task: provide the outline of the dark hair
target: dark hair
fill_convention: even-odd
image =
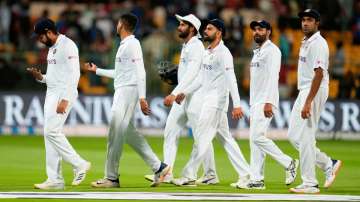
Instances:
[[[123,23],[125,26],[125,28],[127,31],[134,32],[138,21],[138,19],[136,15],[129,13],[125,14],[124,14],[120,17],[121,23]]]
[[[191,27],[195,28],[193,29],[194,31],[194,35],[195,37],[198,33],[198,32],[194,25],[187,21],[182,21],[190,27]]]

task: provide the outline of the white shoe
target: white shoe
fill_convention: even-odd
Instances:
[[[285,184],[288,185],[292,184],[295,180],[297,175],[297,171],[299,164],[299,160],[297,159],[293,160],[292,160],[288,168],[285,169],[286,175]]]
[[[173,179],[173,175],[170,173],[168,173],[168,174],[164,176],[163,183],[166,183],[171,184]],[[150,175],[144,175],[144,178],[149,181],[152,182],[154,182],[154,176],[156,175],[152,174]]]
[[[55,183],[47,181],[44,182],[39,184],[34,184],[34,188],[36,189],[49,190],[61,190],[65,189],[64,183]]]
[[[78,169],[74,170],[75,174],[74,172],[74,178],[72,182],[72,185],[75,186],[79,185],[85,178],[86,176],[87,171],[89,171],[91,167],[91,163],[89,162],[85,162],[84,166]]]
[[[154,180],[152,184],[149,186],[154,187],[156,187],[160,185],[164,180],[164,177],[169,174],[170,170],[171,172],[171,167],[168,165],[162,162],[161,163],[159,170],[154,174]]]
[[[197,186],[195,182],[196,181],[189,178],[185,177],[183,177],[176,179],[172,180],[172,182],[174,185],[181,186],[190,186],[194,187]]]
[[[238,181],[230,184],[231,187],[242,189],[248,189],[248,185],[250,182],[248,178],[246,177],[242,177],[244,178],[239,178]]]
[[[219,182],[218,178],[216,177],[218,176],[210,175],[205,175],[201,177],[194,182],[198,185],[202,184],[203,185],[211,185],[218,184]]]
[[[334,182],[337,175],[342,165],[342,161],[340,160],[333,160],[332,158],[332,166],[325,171],[325,173],[326,179],[324,185],[325,188],[329,188],[333,183]]]
[[[304,194],[316,194],[320,193],[320,191],[317,185],[315,186],[309,186],[301,184],[301,185],[298,186],[294,188],[290,188],[289,191],[293,193]]]
[[[101,179],[91,183],[91,186],[95,188],[116,188],[120,187],[120,185],[119,180],[116,180],[112,181],[108,179],[104,178],[106,179]]]

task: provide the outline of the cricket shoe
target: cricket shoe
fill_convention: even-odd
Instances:
[[[290,185],[291,184],[295,181],[297,174],[297,170],[299,166],[299,160],[297,159],[293,159],[295,160],[292,160],[288,168],[285,169],[286,176],[285,183],[286,185]]]
[[[183,177],[176,179],[172,180],[172,183],[177,186],[189,186],[193,187],[197,186],[195,182],[197,180],[193,180],[189,178],[185,177]]]
[[[332,166],[328,168],[325,172],[326,179],[324,185],[325,188],[329,188],[333,183],[334,182],[337,175],[342,165],[342,161],[341,160],[337,160],[331,159],[332,161]]]
[[[170,173],[169,173],[166,175],[165,176],[163,180],[163,183],[166,183],[171,184],[173,179],[173,175]],[[144,175],[144,178],[149,181],[152,182],[154,182],[154,176],[156,175],[152,174],[150,175]]]
[[[252,189],[265,190],[266,188],[264,182],[264,180],[260,180],[258,181],[250,181],[247,186],[247,189]]]
[[[161,162],[159,170],[155,172],[154,177],[153,183],[149,186],[154,187],[156,187],[160,185],[164,180],[164,177],[168,174],[170,173],[171,169],[172,168],[168,165],[162,162]]]
[[[302,194],[316,194],[320,193],[320,191],[318,185],[314,186],[310,186],[301,184],[301,185],[298,186],[293,188],[290,188],[289,191],[293,193]]]
[[[85,162],[83,166],[80,168],[74,170],[74,178],[72,182],[72,185],[75,186],[79,185],[85,178],[86,176],[87,171],[89,171],[91,167],[91,163],[89,162]]]
[[[218,176],[212,175],[203,175],[203,176],[196,180],[195,183],[198,185],[214,185],[219,183],[219,181],[217,177]]]
[[[49,190],[64,190],[65,188],[65,187],[64,183],[57,183],[46,181],[45,182],[38,184],[34,184],[34,188],[36,189]]]
[[[106,179],[105,177],[105,179],[101,179],[91,183],[91,186],[94,188],[119,188],[120,186],[119,179],[115,180]]]
[[[238,181],[230,184],[231,187],[242,189],[248,189],[248,185],[250,181],[249,181],[248,177],[241,177],[243,178],[239,178]]]

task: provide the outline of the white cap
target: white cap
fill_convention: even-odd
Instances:
[[[184,21],[188,22],[194,26],[198,33],[198,37],[200,38],[201,36],[199,32],[200,32],[201,21],[195,16],[196,15],[190,14],[185,16],[181,16],[176,14],[175,17],[176,17],[178,21]]]

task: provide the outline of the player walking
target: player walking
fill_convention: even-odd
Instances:
[[[138,153],[151,168],[155,175],[154,181],[150,186],[157,186],[162,181],[164,176],[170,171],[170,166],[161,162],[152,150],[144,137],[136,131],[133,121],[134,111],[137,104],[139,101],[142,112],[146,115],[150,115],[150,109],[145,98],[146,92],[146,78],[141,47],[139,41],[135,38],[133,34],[138,20],[136,16],[132,14],[123,14],[117,24],[117,32],[121,38],[121,42],[116,55],[115,62],[115,70],[99,69],[96,65],[88,63],[85,65],[88,70],[94,72],[98,75],[114,78],[114,86],[115,90],[112,107],[112,111],[107,148],[107,154],[104,179],[99,180],[91,183],[92,187],[106,188],[119,187],[119,162],[125,141]]]
[[[318,182],[315,173],[315,165],[317,165],[325,172],[326,178],[324,186],[326,188],[330,187],[334,181],[337,174],[342,164],[341,160],[333,160],[324,153],[319,150],[316,146],[315,136],[321,113],[328,97],[329,85],[328,65],[329,63],[329,49],[326,40],[320,34],[318,27],[320,23],[320,14],[315,9],[308,9],[298,14],[301,19],[302,29],[305,36],[300,49],[298,65],[298,85],[299,93],[292,110],[290,118],[288,135],[291,142],[295,148],[299,151],[300,159],[300,165],[301,175],[303,183],[295,188],[291,188],[289,192],[300,193],[319,193]]]
[[[75,176],[71,185],[79,185],[85,179],[86,173],[90,168],[91,164],[80,157],[69,143],[62,131],[63,126],[78,95],[77,87],[80,75],[79,55],[77,46],[72,40],[57,32],[55,24],[51,19],[42,19],[36,23],[33,35],[39,41],[49,48],[47,58],[47,68],[46,75],[42,74],[38,68],[29,68],[27,69],[34,77],[38,81],[46,84],[47,88],[44,109],[44,136],[46,156],[46,171],[48,178],[46,181],[40,184],[35,184],[34,187],[38,189],[64,189],[64,181],[61,170],[61,160],[63,159],[72,165],[74,169]]]
[[[210,20],[204,32],[204,40],[210,43],[204,54],[199,75],[193,83],[184,89],[179,89],[179,93],[176,98],[176,102],[181,103],[184,98],[199,88],[202,98],[202,105],[201,110],[194,133],[194,144],[193,155],[184,168],[181,178],[173,180],[176,185],[185,185],[192,184],[196,178],[198,169],[200,164],[204,158],[206,152],[217,132],[220,131],[218,137],[221,143],[224,147],[232,164],[236,170],[239,176],[239,181],[234,184],[240,188],[246,188],[250,172],[249,167],[236,142],[229,132],[227,115],[227,111],[229,99],[229,91],[230,91],[234,107],[232,112],[232,116],[235,120],[241,118],[243,114],[240,104],[240,100],[233,64],[233,59],[231,54],[227,47],[223,43],[222,38],[225,34],[225,27],[223,22],[218,19]]]
[[[264,20],[251,22],[250,26],[253,31],[253,38],[258,47],[254,50],[254,54],[250,66],[250,140],[251,157],[250,166],[252,172],[251,181],[248,186],[249,188],[256,189],[265,189],[264,180],[264,166],[266,153],[268,154],[278,162],[285,168],[286,174],[285,184],[288,185],[292,183],[295,179],[299,162],[286,155],[277,147],[273,141],[265,136],[273,116],[278,107],[279,99],[279,95],[278,84],[281,59],[281,53],[278,47],[269,40],[272,30],[270,24]]]
[[[164,134],[164,144],[163,146],[164,162],[173,168],[178,147],[178,139],[188,120],[194,131],[198,117],[198,112],[201,105],[201,95],[196,91],[188,95],[183,104],[173,103],[175,99],[175,95],[178,93],[178,89],[180,89],[191,84],[197,76],[199,71],[202,57],[205,51],[203,44],[199,39],[200,36],[199,31],[201,24],[200,20],[192,14],[184,16],[175,15],[179,21],[178,32],[179,32],[179,36],[184,42],[180,57],[180,61],[178,69],[178,85],[171,94],[165,97],[164,104],[167,106],[172,106],[167,119]],[[218,180],[216,172],[213,147],[212,142],[205,155],[205,158],[203,162],[204,170],[204,176],[197,180],[197,183],[202,184],[217,184]],[[164,182],[171,183],[173,176],[172,172],[168,172],[170,173],[164,177]],[[152,175],[146,175],[145,178],[151,181],[153,179]]]

